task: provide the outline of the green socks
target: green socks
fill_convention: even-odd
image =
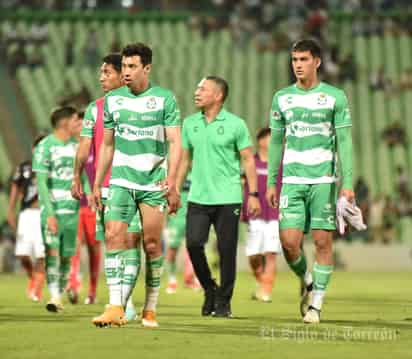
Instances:
[[[152,259],[146,258],[146,298],[145,303],[144,310],[148,310],[155,311],[158,299],[160,288],[160,282],[162,271],[164,257],[162,256]]]

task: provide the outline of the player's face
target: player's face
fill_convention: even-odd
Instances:
[[[267,135],[259,140],[258,143],[259,149],[263,151],[268,151],[270,139],[270,135]]]
[[[195,104],[197,108],[204,108],[209,107],[213,105],[218,102],[221,96],[221,92],[219,88],[214,81],[210,80],[203,79],[199,84],[195,92]]]
[[[122,62],[122,74],[124,82],[126,85],[132,88],[139,88],[143,82],[147,80],[149,74],[151,69],[151,64],[144,66],[141,62],[140,56],[136,55],[137,56],[123,57]]]
[[[112,64],[103,63],[100,69],[100,83],[103,91],[106,93],[121,86],[122,86],[123,82],[122,81],[122,74],[115,70],[115,69]]]
[[[82,127],[82,118],[78,116],[77,112],[76,114],[72,115],[68,120],[68,130],[73,137],[79,137]]]
[[[292,64],[294,73],[298,81],[305,81],[312,78],[316,76],[317,70],[320,65],[321,61],[318,57],[313,57],[310,51],[304,51],[300,52],[292,52]]]

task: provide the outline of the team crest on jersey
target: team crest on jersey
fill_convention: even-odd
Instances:
[[[148,109],[153,110],[155,109],[157,104],[155,99],[156,98],[152,97],[147,101],[146,106]]]
[[[83,123],[83,127],[87,129],[89,129],[93,128],[93,121],[91,120],[84,120]]]
[[[325,94],[321,93],[321,95],[320,93],[317,99],[317,104],[320,105],[325,105],[327,102],[327,98]]]
[[[279,112],[277,111],[273,111],[272,116],[274,120],[280,120],[281,118],[281,116]]]
[[[221,126],[217,129],[217,134],[222,135],[224,134],[224,128],[225,127]]]

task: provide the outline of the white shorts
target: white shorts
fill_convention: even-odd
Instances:
[[[42,237],[41,228],[40,213],[40,209],[34,208],[27,208],[20,213],[18,221],[16,241],[15,254],[17,256],[33,256],[36,258],[45,258],[45,248]]]
[[[282,249],[279,236],[279,222],[276,220],[267,221],[262,219],[255,219],[249,220],[248,231],[248,235],[246,245],[246,255],[250,256],[267,253],[281,253]]]

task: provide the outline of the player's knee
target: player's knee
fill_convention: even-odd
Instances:
[[[298,241],[292,239],[286,238],[282,238],[282,247],[284,251],[285,252],[292,255],[294,254],[298,254],[300,251],[300,247]]]
[[[314,241],[316,249],[319,252],[328,252],[332,250],[332,242],[329,238],[325,237],[320,237],[322,238],[315,239]]]
[[[160,242],[157,238],[151,237],[149,237],[144,239],[145,243],[145,250],[147,255],[151,256],[155,256],[160,254],[161,252],[161,246]]]

